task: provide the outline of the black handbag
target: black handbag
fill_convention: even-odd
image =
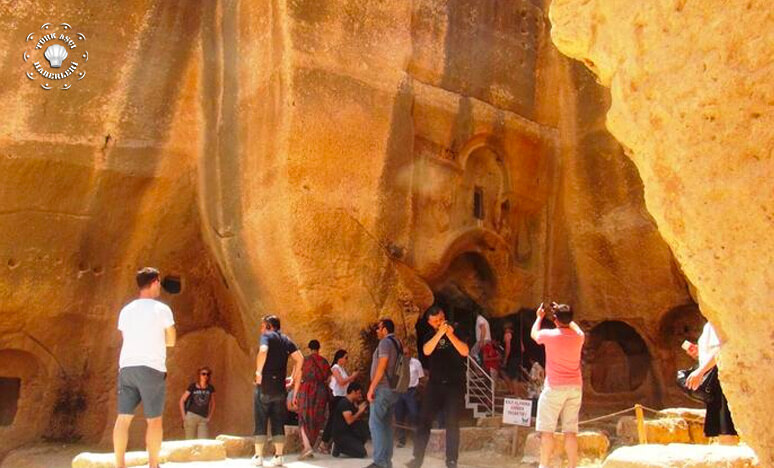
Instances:
[[[686,385],[686,381],[688,377],[697,367],[695,366],[688,369],[678,370],[676,381],[678,386],[687,396],[693,400],[704,403],[710,403],[714,398],[714,394],[713,389],[717,383],[718,375],[717,365],[704,374],[701,384],[695,390],[689,389]]]

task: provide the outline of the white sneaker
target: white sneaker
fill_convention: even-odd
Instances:
[[[284,457],[282,456],[277,456],[275,455],[272,459],[270,467],[271,466],[276,467],[280,467],[284,466]]]
[[[253,466],[259,467],[263,466],[263,459],[261,456],[255,455],[251,458]]]

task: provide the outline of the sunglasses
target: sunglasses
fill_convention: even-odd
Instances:
[[[210,373],[208,372],[201,372],[200,375],[205,376],[210,376]]]

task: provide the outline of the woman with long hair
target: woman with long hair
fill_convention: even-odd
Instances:
[[[197,381],[190,384],[179,400],[179,406],[183,424],[186,439],[205,439],[209,437],[208,430],[208,424],[214,412],[215,406],[215,400],[214,395],[215,389],[211,382],[212,372],[209,367],[203,366],[197,372]]]
[[[346,397],[348,385],[354,381],[359,375],[358,370],[349,375],[346,369],[348,361],[348,352],[343,349],[338,349],[334,354],[332,361],[333,365],[331,369],[332,375],[330,383],[330,388],[332,396],[331,402],[329,406],[331,415],[341,400]],[[332,428],[333,418],[329,415],[322,437],[322,441],[326,446],[325,451],[332,440]]]
[[[311,458],[313,454],[313,447],[325,424],[326,410],[328,399],[327,383],[331,376],[331,370],[328,361],[319,354],[320,344],[318,340],[311,340],[308,345],[311,353],[305,358],[302,369],[301,385],[297,397],[299,423],[304,449],[299,459]]]

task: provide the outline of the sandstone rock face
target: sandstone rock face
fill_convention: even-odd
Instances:
[[[112,426],[120,333],[115,329],[119,309],[135,296],[134,271],[147,264],[159,267],[163,275],[180,277],[182,293],[162,297],[174,310],[181,344],[192,331],[216,327],[225,341],[212,343],[214,349],[229,340],[242,354],[230,353],[229,366],[239,373],[252,358],[236,302],[218,272],[218,266],[203,239],[196,193],[200,136],[195,109],[200,103],[197,31],[202,27],[203,12],[196,5],[186,11],[166,3],[63,2],[57,6],[26,0],[0,5],[0,54],[27,82],[18,88],[6,87],[0,93],[0,172],[0,309],[0,377],[20,379],[18,404],[11,423],[0,422],[0,453],[35,439],[99,441]],[[86,78],[67,91],[41,89],[39,80],[32,82],[22,75],[23,62],[12,59],[28,45],[17,34],[42,36],[41,24],[65,22],[86,35],[89,53]],[[179,363],[193,367],[204,361],[205,350],[189,350],[196,362],[171,350],[169,358],[170,379],[177,377]],[[245,409],[223,405],[220,410],[237,418]],[[168,400],[173,408],[180,388],[169,389]]]
[[[641,445],[617,448],[603,463],[602,468],[720,468],[748,468],[766,465],[760,464],[754,452],[747,446],[694,445],[678,444],[670,444],[668,445]]]
[[[774,273],[770,267],[774,252],[773,222],[774,204],[770,182],[774,167],[771,150],[774,146],[774,83],[770,78],[774,69],[770,58],[774,50],[774,29],[770,3],[763,0],[731,3],[715,0],[700,2],[646,2],[555,0],[551,4],[552,39],[562,52],[585,63],[611,91],[612,99],[606,126],[628,151],[642,178],[647,207],[690,282],[695,286],[702,311],[716,326],[725,344],[720,365],[721,377],[739,430],[760,455],[763,465],[774,465],[774,438],[768,428],[755,422],[768,411],[768,390],[774,386],[774,374],[748,371],[751,363],[766,369],[772,364],[769,312],[759,305],[774,303]]]
[[[589,459],[598,460],[602,459],[607,455],[610,445],[608,437],[603,433],[588,431],[578,433],[578,453],[579,459]],[[522,463],[538,463],[540,460],[540,434],[536,432],[532,432],[527,437],[524,447],[524,451]],[[566,458],[566,454],[564,450],[564,435],[560,433],[554,433],[554,443],[555,443],[553,464],[559,466]]]
[[[470,300],[501,321],[548,298],[571,302],[594,340],[587,364],[587,403],[598,405],[669,400],[676,346],[661,331],[693,303],[685,283],[643,202],[643,187],[635,168],[603,124],[610,98],[587,71],[560,55],[550,42],[545,4],[534,0],[387,0],[379,2],[336,0],[189,2],[121,2],[63,0],[55,5],[31,0],[0,5],[0,55],[19,70],[18,80],[0,90],[0,362],[0,384],[19,391],[7,408],[10,424],[0,423],[0,453],[39,438],[100,442],[108,448],[115,409],[115,378],[120,337],[115,330],[118,309],[134,296],[133,271],[148,263],[181,280],[181,294],[163,296],[175,312],[180,341],[169,357],[167,435],[180,438],[176,402],[200,365],[213,366],[218,402],[211,432],[250,433],[252,378],[259,318],[268,312],[281,315],[284,329],[300,344],[319,338],[328,357],[340,346],[353,352],[350,367],[364,369],[370,356],[369,328],[380,316],[391,315],[411,343],[418,315],[436,299],[465,327],[475,316]],[[87,78],[67,92],[45,91],[22,75],[23,31],[37,31],[55,16],[94,37]],[[139,411],[132,428],[130,446],[142,447],[144,427]],[[600,370],[604,364],[627,371],[620,385]],[[618,350],[611,362],[593,362],[608,349]]]

